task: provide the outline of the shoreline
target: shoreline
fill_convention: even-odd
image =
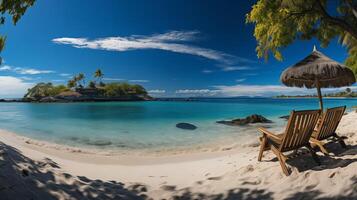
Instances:
[[[130,153],[130,150],[116,151],[105,150],[98,148],[72,147],[72,146],[34,139],[11,132],[6,130],[0,129],[0,135],[1,141],[17,148],[22,148],[34,150],[43,153],[60,158],[92,164],[94,163],[109,164],[134,165],[144,165],[160,163],[185,162],[200,159],[214,158],[215,157],[224,156],[233,153],[241,153],[249,151],[252,147],[256,147],[259,145],[258,141],[250,143],[243,144],[239,146],[230,145],[222,146],[219,145],[202,147],[202,149],[178,149],[176,150],[172,149],[165,153],[166,150],[146,152],[146,151],[135,150]]]
[[[80,198],[85,198],[88,192],[99,198],[103,195],[113,196],[103,199],[121,199],[124,195],[129,195],[127,199],[178,199],[186,197],[192,198],[217,199],[224,197],[235,199],[255,198],[260,199],[298,199],[305,196],[327,199],[355,199],[357,195],[357,169],[357,113],[351,112],[343,117],[337,132],[342,136],[346,136],[347,149],[342,149],[338,143],[332,143],[327,146],[333,153],[328,156],[317,153],[323,165],[316,165],[309,154],[305,154],[287,163],[292,172],[290,176],[285,176],[280,169],[279,163],[270,151],[265,153],[262,162],[257,161],[259,146],[254,146],[224,151],[207,152],[155,157],[145,156],[135,156],[101,155],[83,152],[73,152],[37,146],[10,132],[0,131],[0,182],[6,185],[0,191],[0,195],[5,194],[5,198],[20,195],[20,199],[33,195],[40,195],[56,194],[56,199],[70,199],[78,194],[74,190],[82,191]],[[37,182],[42,183],[46,190],[40,187]],[[27,194],[25,188],[33,188]],[[51,187],[44,185],[50,183]]]

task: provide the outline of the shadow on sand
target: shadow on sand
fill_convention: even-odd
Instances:
[[[35,161],[23,155],[19,150],[0,142],[0,199],[5,200],[9,199],[14,200],[21,199],[59,199],[60,196],[66,199],[99,199],[103,200],[116,199],[133,200],[152,199],[146,196],[147,191],[147,187],[140,184],[126,185],[122,183],[114,181],[110,181],[92,180],[83,176],[73,176],[69,174],[61,172],[60,166],[52,160],[47,158],[41,161]],[[168,199],[179,200],[199,200],[203,199],[220,200],[228,200],[273,199],[273,193],[266,190],[243,188],[235,188],[219,194],[209,194],[193,192],[188,188],[177,190],[175,186],[169,187],[169,189],[172,194]],[[319,170],[342,167],[345,167],[351,163],[356,161],[356,159],[346,159],[340,158],[344,155],[355,155],[357,152],[357,146],[349,146],[348,150],[341,150],[340,148],[334,157],[320,157],[323,163],[322,167],[316,168],[309,164],[298,170],[303,171],[307,169]],[[351,199],[357,199],[357,174],[351,178],[353,188],[352,193],[331,197],[319,197],[322,193],[317,190],[309,190],[292,194],[287,199],[291,200],[300,199],[325,200],[340,199],[344,200]],[[291,164],[295,167],[294,163],[301,163],[299,159],[305,159],[303,158],[294,159]],[[304,162],[306,163],[306,157]]]
[[[146,199],[145,193],[147,189],[145,186],[138,184],[127,186],[123,183],[112,181],[105,182],[100,180],[94,180],[81,176],[77,177],[66,173],[61,172],[60,167],[57,163],[48,158],[41,161],[35,161],[23,155],[19,150],[0,142],[0,199],[5,200],[9,199],[13,200],[38,199],[58,199],[61,195],[65,199],[99,199],[103,200],[116,199],[120,199],[139,200]]]
[[[292,167],[296,168],[300,173],[308,170],[317,171],[332,169],[342,168],[346,167],[352,163],[357,161],[357,159],[343,158],[343,156],[353,155],[357,155],[357,146],[348,145],[346,149],[340,147],[340,145],[336,143],[330,143],[326,146],[335,156],[318,156],[322,164],[318,167],[307,150],[302,156],[291,159],[288,163]],[[173,192],[180,194],[171,196],[173,200],[199,200],[203,199],[218,200],[270,200],[274,199],[274,193],[267,190],[245,188],[242,185],[241,188],[232,189],[222,194],[213,194],[196,193],[187,188]],[[345,193],[338,196],[329,197],[323,196],[323,194],[320,190],[313,189],[295,193],[284,199],[289,200],[357,200],[357,173],[350,179],[352,183],[350,185],[354,188],[351,188],[350,193]],[[277,162],[276,158],[264,162]],[[171,188],[175,188],[173,185]]]

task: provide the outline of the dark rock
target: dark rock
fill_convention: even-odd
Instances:
[[[177,126],[176,127],[181,129],[190,130],[194,130],[198,128],[194,125],[189,123],[179,123],[175,125]]]
[[[59,93],[61,94],[56,95],[56,98],[60,99],[69,100],[73,100],[80,99],[82,96],[83,95],[77,92],[71,91],[66,91],[64,92]]]
[[[57,102],[58,100],[56,98],[52,97],[45,97],[41,99],[40,98],[40,102]]]
[[[101,140],[98,140],[94,141],[88,141],[87,143],[88,145],[103,146],[107,146],[112,144],[112,143],[111,141]]]
[[[273,123],[271,122],[273,121],[269,120],[261,115],[254,114],[252,115],[242,119],[236,119],[228,121],[217,121],[217,123],[228,125],[234,126],[239,125],[245,125],[253,123]]]
[[[290,115],[283,115],[285,116],[280,116],[279,118],[287,120],[289,119]]]
[[[23,169],[22,172],[22,176],[25,177],[29,176],[29,171],[27,169]]]

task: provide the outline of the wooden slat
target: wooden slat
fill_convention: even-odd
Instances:
[[[303,146],[305,146],[309,144],[309,139],[317,122],[320,112],[319,110],[309,110],[305,111],[293,111],[289,119],[288,125],[281,144],[279,149],[282,153],[283,152],[299,148]]]
[[[344,105],[343,107],[339,107],[328,109],[327,110],[323,117],[323,120],[320,126],[317,131],[317,135],[315,139],[320,140],[322,140],[332,136],[333,135],[334,135],[339,123],[340,122],[343,115],[346,107]]]

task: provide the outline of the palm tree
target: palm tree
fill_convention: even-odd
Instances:
[[[67,87],[71,89],[72,88],[76,87],[77,85],[76,81],[74,79],[70,79],[67,84]]]
[[[80,83],[81,88],[82,87],[85,87],[85,75],[83,73],[79,73],[78,76],[76,76],[78,82],[81,81],[82,81],[83,85]]]
[[[97,69],[94,74],[94,77],[98,80],[96,81],[101,82],[102,79],[104,75],[100,69]]]

